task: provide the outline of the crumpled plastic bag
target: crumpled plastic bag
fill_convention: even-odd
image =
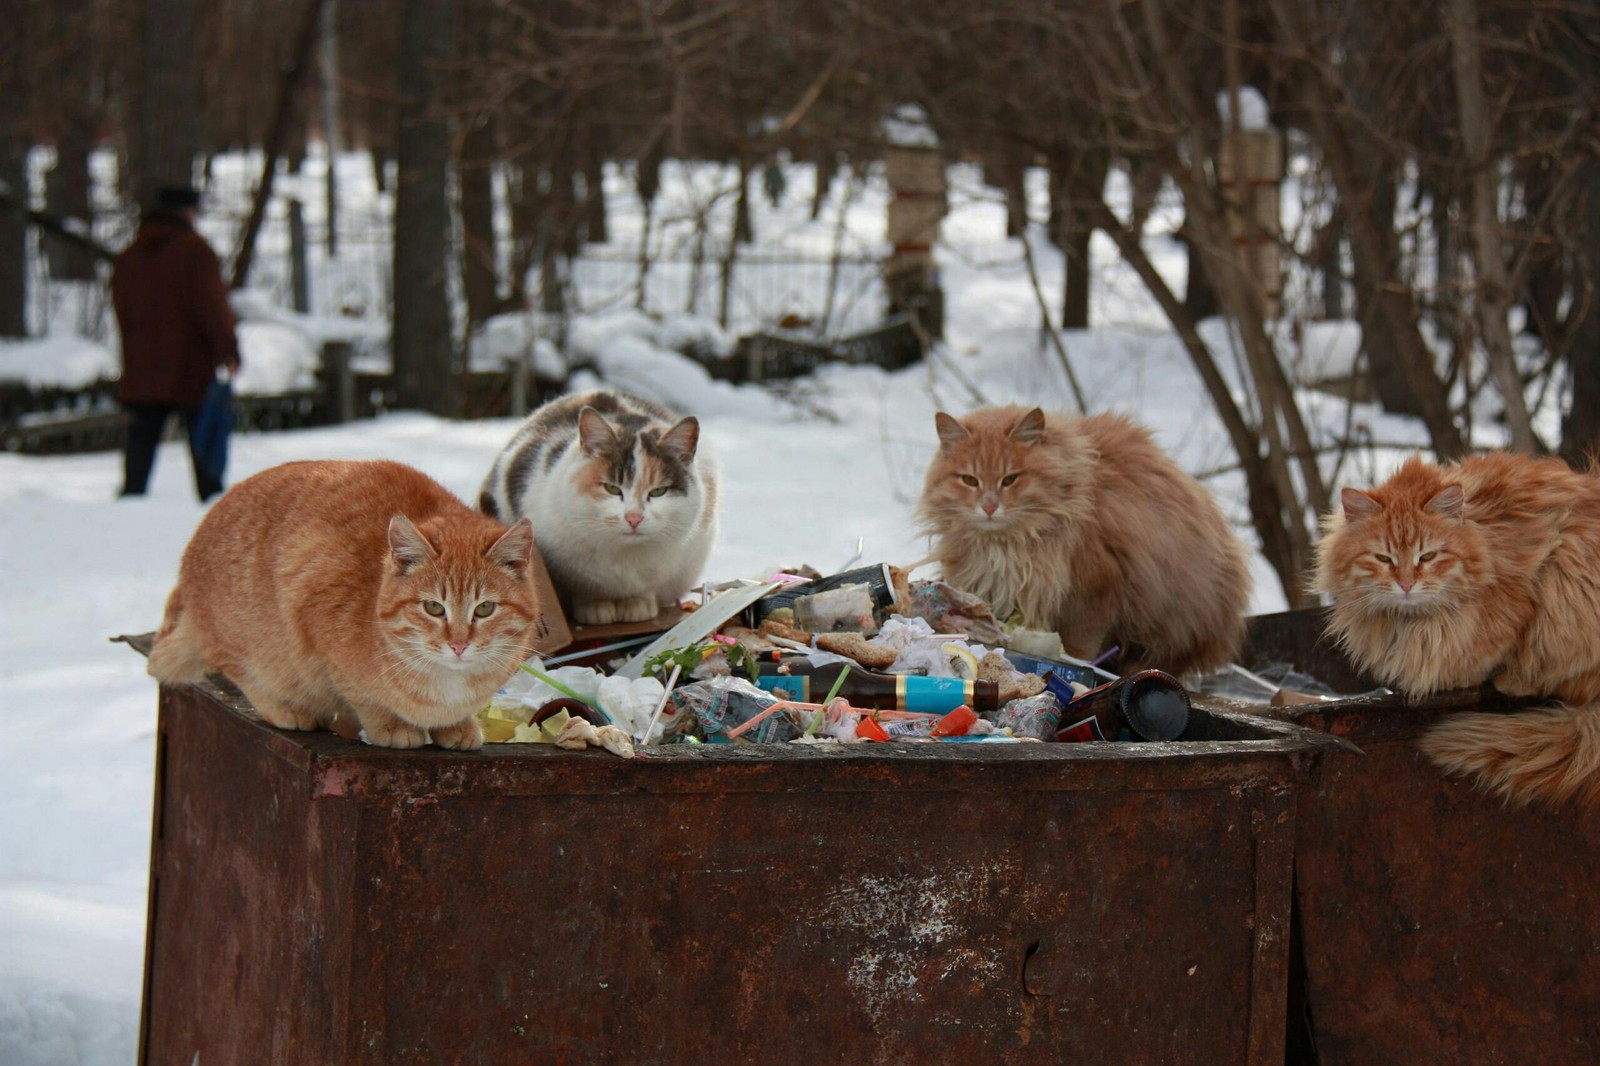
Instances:
[[[678,713],[692,715],[696,731],[708,739],[725,738],[728,732],[754,718],[781,700],[743,678],[727,675],[675,687],[667,704]],[[793,715],[777,712],[762,719],[755,725],[741,734],[740,739],[751,743],[780,743],[795,739],[803,731]]]
[[[1009,729],[1012,735],[1049,741],[1054,738],[1059,727],[1063,711],[1063,703],[1052,693],[1047,691],[1029,698],[1010,701],[996,711],[985,713],[982,717],[1002,729]]]
[[[961,639],[951,639],[948,634],[939,636],[927,620],[922,618],[908,618],[896,615],[884,624],[875,642],[895,649],[899,653],[887,672],[923,674],[932,677],[961,677],[970,679],[977,676],[977,665],[990,649]]]
[[[634,679],[608,676],[590,667],[572,666],[544,670],[536,659],[529,663],[582,699],[603,710],[612,723],[637,742],[648,745],[673,732],[679,724],[669,706],[647,739],[643,734],[662,699],[665,689],[661,681],[653,677]],[[567,694],[521,669],[490,700],[490,709],[526,723],[536,709]]]
[[[678,720],[676,715],[669,716],[672,710],[670,706],[664,710],[662,720],[650,728],[651,720],[665,693],[663,682],[654,677],[629,678],[610,676],[603,679],[599,684],[598,697],[601,707],[610,715],[612,722],[630,737],[646,745],[658,742],[663,736],[675,729]],[[645,736],[646,728],[650,729],[650,736]]]
[[[903,595],[897,596],[895,610],[904,616],[922,618],[932,623],[937,632],[957,632],[966,634],[969,638],[989,644],[1004,643],[1005,633],[989,605],[980,598],[941,581],[911,581],[906,585]]]

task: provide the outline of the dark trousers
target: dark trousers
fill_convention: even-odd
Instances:
[[[201,501],[205,502],[221,492],[223,487],[221,479],[206,472],[201,457],[195,449],[191,429],[196,411],[169,405],[125,404],[129,417],[125,450],[125,480],[121,495],[145,495],[155,455],[169,417],[176,412],[190,444],[191,458],[194,466],[196,489]]]

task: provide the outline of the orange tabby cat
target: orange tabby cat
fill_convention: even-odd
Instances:
[[[1069,654],[1088,659],[1118,643],[1125,650],[1118,666],[1125,671],[1151,665],[1175,673],[1216,667],[1233,659],[1241,642],[1249,589],[1245,551],[1209,494],[1156,447],[1146,431],[1116,414],[1080,418],[1013,406],[978,410],[958,420],[940,411],[935,419],[941,446],[929,469],[916,516],[933,537],[946,580],[987,600],[1001,619],[1018,613],[1025,625],[1058,631]]]
[[[431,742],[449,748],[478,748],[483,738],[475,714],[529,655],[540,615],[529,570],[534,536],[526,518],[509,528],[468,508],[440,485],[413,468],[390,462],[313,461],[285,464],[255,475],[224,493],[207,514],[187,547],[149,662],[149,673],[166,683],[193,682],[215,669],[236,683],[267,722],[284,729],[313,729],[354,713],[371,744],[407,748]]]
[[[1600,802],[1600,479],[1573,471],[1559,461],[1496,452],[1440,468],[1413,457],[1385,484],[1368,492],[1343,489],[1342,510],[1327,517],[1313,587],[1334,597],[1330,628],[1358,666],[1410,696],[1490,682],[1507,695],[1553,695],[1565,703],[1515,715],[1467,714],[1450,717],[1423,737],[1422,749],[1446,771],[1470,774],[1481,784],[1516,802],[1578,800],[1590,805]]]

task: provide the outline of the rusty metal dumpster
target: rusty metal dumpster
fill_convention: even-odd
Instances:
[[[1193,743],[1041,745],[671,746],[631,760],[517,744],[464,753],[375,749],[326,733],[278,732],[225,687],[162,688],[142,1055],[145,1063],[910,1062],[1282,1063],[1296,788],[1326,738],[1283,723],[1197,711]]]
[[[1600,1061],[1600,819],[1574,811],[1517,810],[1443,776],[1418,754],[1414,742],[1434,721],[1457,710],[1508,711],[1530,705],[1487,692],[1454,692],[1410,705],[1395,696],[1274,707],[1274,716],[1350,739],[1366,754],[1323,759],[1299,805],[1296,850],[1296,902],[1310,1029],[1320,1063],[1575,1063]],[[1301,611],[1253,618],[1249,643],[1254,662],[1287,662],[1345,692],[1372,689],[1323,636],[1323,612]]]

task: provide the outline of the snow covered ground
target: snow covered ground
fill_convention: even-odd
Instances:
[[[148,498],[118,501],[119,454],[40,458],[0,455],[0,714],[0,1064],[127,1063],[134,1057],[142,969],[156,693],[138,655],[108,638],[154,628],[185,543],[202,515],[182,445],[163,446]],[[826,572],[846,563],[863,537],[866,561],[909,562],[927,552],[908,520],[934,445],[933,412],[1021,401],[1068,410],[1072,398],[1053,351],[1041,346],[1037,308],[1015,243],[1004,241],[1002,209],[989,194],[958,182],[939,257],[947,293],[948,348],[930,362],[892,374],[874,368],[835,366],[777,392],[710,381],[702,369],[664,346],[707,323],[680,319],[659,323],[627,311],[578,322],[572,338],[610,381],[698,415],[723,467],[725,499],[721,536],[705,576],[718,580],[806,562]],[[1181,347],[1153,318],[1147,298],[1098,244],[1096,329],[1064,338],[1094,408],[1125,412],[1149,427],[1186,469],[1202,475],[1253,544],[1229,447]],[[414,464],[469,500],[515,424],[510,420],[452,423],[417,413],[343,427],[234,438],[231,482],[283,461],[311,458],[387,458]],[[0,375],[36,380],[108,358],[109,347],[67,337],[71,323],[32,345],[0,347]],[[258,304],[253,315],[268,338],[253,344],[254,374],[274,382],[298,374],[306,349],[291,334],[317,331]],[[1421,432],[1410,422],[1357,408],[1353,419],[1383,442],[1421,445]],[[1306,407],[1320,434],[1344,430],[1348,412],[1344,402],[1307,394]],[[1284,600],[1275,577],[1257,558],[1254,610],[1279,610]],[[1037,251],[1046,292],[1060,293],[1060,257],[1041,242]],[[1352,351],[1348,329],[1329,325],[1319,335],[1335,363]],[[365,294],[382,288],[354,271],[340,282]],[[1174,266],[1174,245],[1153,241],[1164,268]],[[1207,337],[1228,351],[1223,324],[1208,322]],[[1350,473],[1357,480],[1385,472],[1368,465]]]

